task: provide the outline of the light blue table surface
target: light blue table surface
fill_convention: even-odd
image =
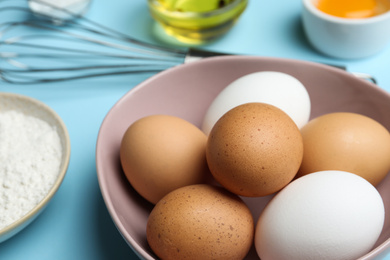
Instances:
[[[117,230],[110,217],[102,198],[98,183],[95,162],[95,149],[99,127],[110,108],[126,93],[150,75],[125,76],[100,78],[99,80],[83,80],[55,84],[15,85],[0,82],[0,91],[24,94],[42,101],[52,107],[63,119],[68,129],[71,140],[71,159],[66,177],[58,192],[44,212],[28,227],[12,238],[0,244],[0,260],[14,260],[35,259],[39,260],[86,259],[98,260],[117,259],[138,259]],[[360,60],[340,60],[327,57],[315,51],[307,42],[300,22],[301,0],[276,0],[272,1],[250,0],[249,6],[233,29],[220,39],[210,44],[200,47],[209,50],[230,53],[308,60],[347,66],[348,71],[368,73],[377,79],[378,85],[387,91],[390,91],[390,47],[374,57]],[[86,16],[91,19],[144,41],[167,44],[153,34],[153,22],[148,12],[145,0],[94,0]]]

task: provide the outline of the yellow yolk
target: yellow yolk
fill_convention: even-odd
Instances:
[[[317,6],[318,9],[328,14],[339,17],[346,18],[352,18],[356,19],[361,18],[366,18],[382,14],[390,10],[390,0],[319,0]]]

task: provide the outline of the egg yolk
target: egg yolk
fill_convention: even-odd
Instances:
[[[328,14],[339,17],[346,18],[351,18],[355,19],[362,18],[366,18],[382,14],[390,10],[390,0],[319,0],[317,6],[318,9]]]

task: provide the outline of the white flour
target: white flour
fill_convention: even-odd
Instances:
[[[60,139],[56,129],[52,128],[48,123],[35,117],[25,115],[16,111],[8,111],[4,112],[0,112],[0,230],[11,224],[26,214],[43,199],[50,189],[58,176],[62,153]]]

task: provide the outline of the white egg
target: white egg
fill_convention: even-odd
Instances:
[[[219,93],[217,97],[213,101],[207,111],[202,126],[202,131],[208,135],[214,125],[223,114],[235,107],[242,104],[252,102],[261,102],[273,105],[279,108],[289,115],[297,125],[300,128],[308,122],[310,115],[311,106],[309,94],[304,86],[299,80],[292,76],[281,72],[271,71],[264,71],[248,74],[239,78],[231,83]]]
[[[321,171],[304,176],[292,182],[273,198],[261,214],[256,227],[255,240],[256,251],[262,260],[273,259],[271,260],[286,259],[292,260],[313,259],[317,260],[326,259],[336,259],[341,260],[356,259],[369,252],[377,240],[382,230],[384,222],[384,206],[382,198],[374,186],[364,179],[352,173],[339,171]]]

